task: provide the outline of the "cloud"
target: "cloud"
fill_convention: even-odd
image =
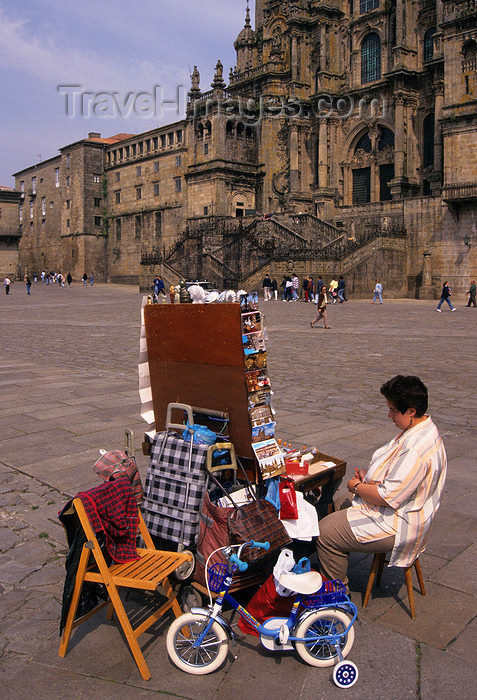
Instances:
[[[83,91],[93,93],[116,92],[124,105],[129,92],[153,92],[155,86],[161,86],[165,100],[174,101],[177,87],[182,85],[186,94],[190,84],[189,76],[194,64],[201,70],[201,90],[209,91],[216,61],[221,58],[227,75],[228,67],[235,64],[234,40],[243,26],[246,5],[240,0],[142,0],[82,0],[76,3],[69,0],[24,0],[20,3],[0,0],[0,53],[2,57],[2,106],[0,184],[9,183],[10,173],[37,162],[40,151],[44,159],[56,154],[58,148],[86,135],[88,131],[99,131],[106,135],[122,132],[138,133],[162,124],[177,121],[184,113],[171,107],[152,117],[131,114],[126,118],[111,118],[94,114],[78,119],[68,118],[65,108],[65,94],[58,91],[60,85],[79,85]]]
[[[171,84],[188,80],[187,72],[167,63],[157,66],[147,59],[134,59],[118,55],[113,59],[93,50],[84,51],[62,48],[50,37],[30,36],[26,20],[12,19],[0,11],[0,48],[4,57],[3,65],[16,73],[20,73],[54,85],[67,84],[76,84],[97,92],[122,89],[138,90],[138,83],[142,83],[142,89],[157,84]]]

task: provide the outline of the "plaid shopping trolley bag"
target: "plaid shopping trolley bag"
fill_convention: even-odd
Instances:
[[[206,463],[207,455],[207,445],[199,444],[184,440],[175,433],[165,431],[156,434],[152,446],[148,471],[146,477],[142,510],[145,522],[151,535],[188,547],[195,544],[199,525],[199,514],[207,479]]]

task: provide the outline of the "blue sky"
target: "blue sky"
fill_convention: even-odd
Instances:
[[[217,59],[222,60],[226,82],[230,67],[235,65],[234,41],[244,24],[246,0],[69,0],[0,0],[0,53],[2,57],[0,71],[0,185],[14,186],[12,173],[56,155],[59,148],[87,136],[89,131],[96,131],[107,137],[119,132],[138,133],[183,117],[184,96],[190,87],[190,73],[197,64],[201,78],[201,91],[209,91]],[[137,115],[137,93],[144,93],[145,115]],[[177,86],[184,88],[177,100]],[[116,103],[108,96],[116,92]],[[250,2],[253,23],[254,2]],[[86,93],[92,93],[92,98],[82,97]]]

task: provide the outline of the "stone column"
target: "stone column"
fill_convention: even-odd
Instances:
[[[395,96],[395,178],[402,178],[405,174],[404,170],[405,162],[405,144],[404,121],[404,99],[402,93],[400,93]]]
[[[444,98],[444,82],[440,80],[435,83],[435,97],[434,120],[434,176],[431,183],[431,190],[434,194],[439,192],[442,184],[443,168],[443,154],[442,131],[440,120],[442,116],[442,109]]]
[[[291,54],[290,59],[291,67],[290,65],[291,71],[291,81],[297,81],[298,77],[298,45],[297,47],[298,38],[296,34],[291,34]]]
[[[431,253],[426,249],[423,254],[422,284],[418,291],[418,298],[421,299],[434,300],[434,289],[432,285]]]
[[[296,124],[292,124],[290,128],[289,153],[290,161],[290,191],[295,193],[298,189],[299,179],[299,154],[298,131],[298,127]]]
[[[318,184],[319,188],[326,188],[328,185],[328,129],[326,120],[322,119],[319,124],[319,140],[318,159],[319,157],[318,166]]]

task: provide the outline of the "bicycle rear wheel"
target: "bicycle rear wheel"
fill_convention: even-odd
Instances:
[[[207,624],[207,616],[203,614],[186,613],[175,620],[171,625],[167,633],[166,644],[169,657],[178,668],[193,675],[205,675],[218,669],[224,663],[228,650],[228,635],[218,622],[214,621],[199,647],[195,648],[192,646]]]
[[[340,660],[336,647],[328,640],[323,640],[318,637],[342,634],[349,624],[350,620],[347,615],[338,610],[317,610],[298,625],[294,633],[294,637],[302,637],[305,641],[295,642],[296,651],[304,661],[310,665],[317,667],[332,666]],[[346,635],[341,636],[339,644],[343,659],[349,653],[354,641],[354,630],[352,626]]]

